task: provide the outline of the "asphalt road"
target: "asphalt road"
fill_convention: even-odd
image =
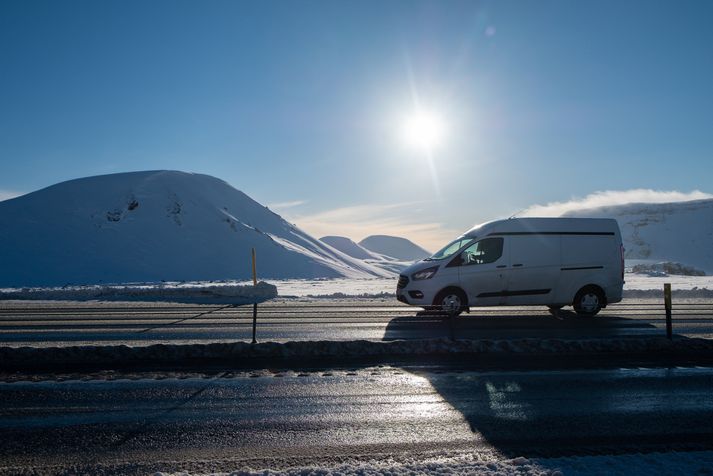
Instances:
[[[258,306],[258,340],[264,341],[372,339],[377,340],[439,338],[485,338],[489,339],[548,338],[635,337],[665,335],[664,306],[660,300],[632,299],[610,306],[594,318],[581,318],[566,309],[555,315],[543,307],[510,307],[478,308],[453,320],[417,314],[418,309],[388,299],[281,299]],[[216,342],[252,339],[252,306],[230,307],[160,303],[0,301],[0,345],[43,345],[185,343]],[[688,300],[674,303],[674,332],[680,336],[713,337],[713,302],[702,300]]]
[[[124,474],[158,471],[228,471],[247,467],[280,469],[289,466],[322,465],[388,458],[393,461],[410,460],[436,455],[447,457],[467,452],[487,460],[518,456],[584,455],[678,449],[710,449],[713,443],[713,367],[517,372],[482,372],[450,367],[415,368],[374,367],[300,372],[278,370],[205,375],[159,375],[133,380],[115,375],[109,380],[0,383],[0,473],[11,474],[30,469],[42,472],[98,472]]]

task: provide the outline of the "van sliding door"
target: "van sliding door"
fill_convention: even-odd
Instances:
[[[510,262],[506,296],[506,305],[549,304],[552,300],[560,276],[561,248],[561,237],[557,235],[532,233],[532,234],[515,235],[509,236],[510,250]]]

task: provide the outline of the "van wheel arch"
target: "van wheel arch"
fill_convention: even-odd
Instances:
[[[606,307],[607,302],[604,290],[599,286],[595,284],[588,284],[578,290],[573,300],[572,305],[577,314],[590,317],[596,315],[602,308]]]
[[[443,289],[437,293],[433,301],[434,308],[438,310],[444,310],[452,317],[458,316],[458,315],[468,308],[468,301],[466,293],[460,288],[456,286],[450,286]],[[456,298],[460,305],[458,309],[447,309],[444,301],[448,299],[449,301],[453,302],[453,300],[448,298]]]

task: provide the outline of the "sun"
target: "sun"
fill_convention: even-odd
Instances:
[[[446,128],[445,123],[441,116],[434,112],[424,111],[418,111],[404,118],[401,127],[401,139],[405,146],[417,151],[430,152],[442,144],[445,136]]]

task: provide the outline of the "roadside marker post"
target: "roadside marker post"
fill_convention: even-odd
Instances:
[[[664,283],[664,296],[666,316],[666,329],[667,337],[670,341],[672,338],[672,310],[671,287],[671,283]]]
[[[256,337],[256,330],[257,308],[257,302],[253,302],[253,315],[252,338],[252,344],[257,344]],[[255,286],[257,285],[256,270],[256,257],[255,248],[252,248],[252,267],[253,285]]]

